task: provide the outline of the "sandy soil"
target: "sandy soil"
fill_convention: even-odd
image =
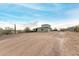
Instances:
[[[79,55],[79,33],[71,32],[52,32],[48,33],[49,32],[45,33],[25,33],[13,35],[7,35],[0,37],[0,55],[5,56],[64,56],[62,55],[66,56],[75,55],[73,56],[78,55]]]

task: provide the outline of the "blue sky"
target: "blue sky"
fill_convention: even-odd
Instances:
[[[14,23],[19,24],[17,23],[22,24],[26,24],[34,22],[38,22],[40,24],[47,23],[53,25],[51,26],[56,26],[60,25],[64,26],[75,25],[79,23],[79,4],[75,3],[70,3],[72,4],[64,3],[66,4],[62,3],[61,4],[57,3],[25,3],[27,4],[23,3],[24,4],[20,3],[3,3],[5,4],[1,3],[0,4],[0,24],[1,22],[4,23]]]

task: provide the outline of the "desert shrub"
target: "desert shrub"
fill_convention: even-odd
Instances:
[[[32,32],[32,30],[28,27],[26,27],[23,32]]]
[[[17,33],[23,33],[23,30],[17,30]]]
[[[4,30],[1,28],[0,29],[0,35],[3,35]]]
[[[74,32],[74,26],[70,27],[68,27],[67,26],[66,31]]]
[[[66,28],[61,28],[60,31],[71,31],[74,30],[70,27]],[[71,30],[71,29],[72,29],[73,30]]]
[[[74,29],[75,32],[79,32],[79,26],[76,26]]]
[[[54,31],[59,31],[56,29],[56,28],[52,30]]]
[[[4,30],[4,34],[9,35],[7,34],[12,34],[13,29],[9,27],[6,27]]]

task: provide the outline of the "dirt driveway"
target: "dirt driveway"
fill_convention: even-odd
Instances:
[[[78,33],[70,32],[53,32],[47,33],[49,32],[45,33],[26,33],[13,35],[9,35],[1,37],[0,38],[1,42],[0,40],[0,55],[5,56],[11,56],[9,55],[14,56],[55,56],[70,55],[79,55],[79,34]]]

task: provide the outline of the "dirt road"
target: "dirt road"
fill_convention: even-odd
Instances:
[[[0,37],[0,55],[5,56],[55,56],[70,55],[79,55],[79,34],[78,33],[70,32],[53,32],[47,33],[49,32],[45,33],[26,33],[13,35],[9,35]]]

